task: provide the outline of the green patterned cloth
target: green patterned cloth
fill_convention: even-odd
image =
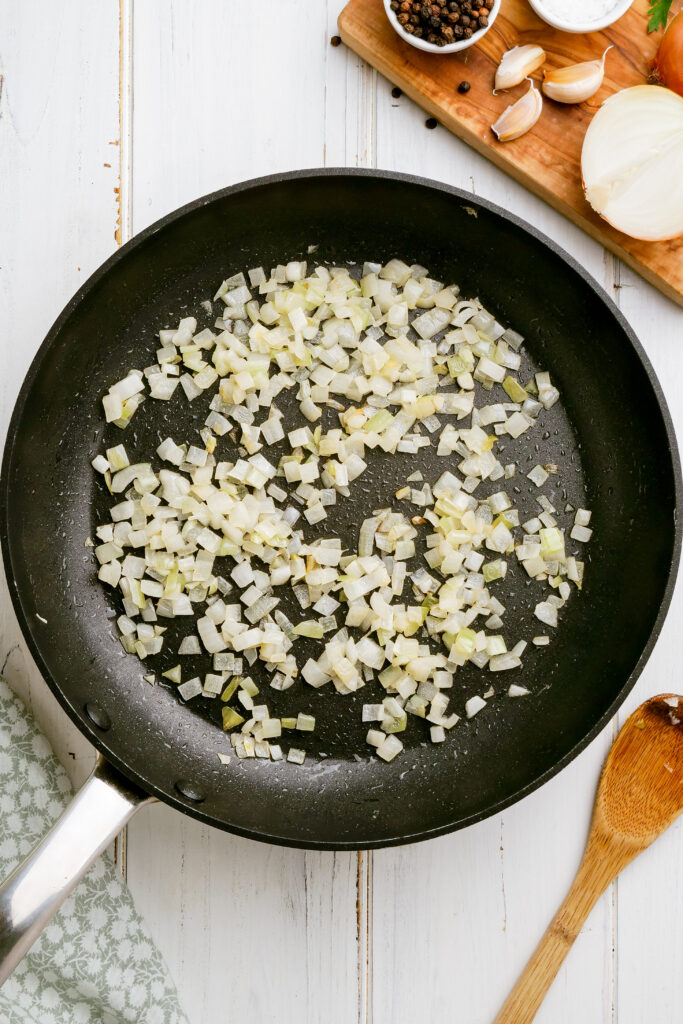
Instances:
[[[107,855],[98,860],[0,991],[0,1022],[9,1024],[187,1024],[165,964],[134,907],[132,897]],[[0,877],[5,878],[45,833],[71,798],[69,779],[24,706],[0,678]]]

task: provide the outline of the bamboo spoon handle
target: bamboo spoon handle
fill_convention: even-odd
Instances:
[[[612,848],[609,837],[592,832],[580,867],[567,895],[495,1020],[493,1024],[531,1024],[574,941],[597,900],[631,856],[631,852]]]

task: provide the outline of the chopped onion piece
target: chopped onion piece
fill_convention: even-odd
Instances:
[[[482,698],[478,696],[474,696],[466,701],[465,710],[467,718],[472,718],[487,705],[487,702]]]

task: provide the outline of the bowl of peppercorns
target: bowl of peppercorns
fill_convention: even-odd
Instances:
[[[501,0],[384,0],[386,14],[395,31],[408,43],[423,51],[446,53],[460,51],[479,41],[493,24],[501,5]]]

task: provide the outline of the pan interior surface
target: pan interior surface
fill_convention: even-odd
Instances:
[[[279,842],[320,847],[368,847],[426,837],[478,820],[538,785],[587,742],[634,683],[663,617],[679,551],[675,519],[678,471],[675,446],[659,389],[624,322],[566,258],[513,220],[461,193],[413,179],[378,174],[305,172],[229,189],[172,215],[139,236],[99,271],[61,315],[36,358],[17,403],[6,449],[2,480],[3,540],[7,572],[22,627],[41,668],[69,715],[112,761],[154,794],[219,827]],[[266,672],[251,671],[274,714],[303,710],[316,715],[315,731],[304,766],[233,758],[225,767],[216,754],[229,751],[217,701],[199,699],[184,707],[169,685],[148,686],[141,675],[175,664],[176,639],[192,629],[171,621],[164,655],[148,668],[121,650],[114,620],[121,607],[97,580],[92,550],[84,545],[111,505],[89,461],[107,446],[123,442],[131,455],[149,454],[169,433],[177,441],[194,440],[206,414],[206,403],[187,404],[179,390],[170,404],[147,401],[125,433],[103,423],[100,396],[129,369],[153,363],[158,328],[175,326],[182,315],[196,315],[201,327],[213,320],[200,307],[223,279],[239,270],[296,260],[356,267],[366,260],[385,262],[393,256],[425,265],[438,280],[460,284],[462,297],[478,296],[502,323],[524,334],[528,375],[546,368],[563,396],[525,439],[509,442],[500,460],[520,463],[511,494],[522,515],[537,513],[537,491],[524,474],[538,462],[559,464],[557,482],[542,489],[560,511],[568,503],[593,509],[594,540],[586,547],[585,589],[571,597],[554,632],[531,615],[544,589],[516,572],[497,593],[506,605],[504,635],[513,642],[546,632],[555,634],[548,648],[527,648],[522,671],[492,675],[467,666],[457,672],[450,703],[460,714],[465,699],[493,683],[497,694],[477,718],[459,723],[442,745],[431,745],[421,723],[409,723],[405,752],[389,765],[368,756],[359,709],[380,691],[376,683],[350,698],[301,684],[281,695],[269,689]],[[307,537],[339,535],[346,546],[355,546],[359,524],[374,508],[391,504],[393,493],[417,467],[432,481],[452,463],[428,449],[426,455],[374,458],[348,500],[340,499],[325,523],[306,529]],[[524,683],[533,696],[511,701],[505,692],[510,682]],[[184,659],[184,678],[206,667],[207,661]]]

